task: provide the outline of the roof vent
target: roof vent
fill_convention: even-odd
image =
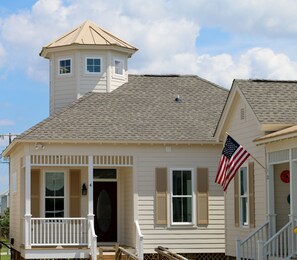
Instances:
[[[177,103],[183,102],[182,101],[179,95],[177,95],[177,98],[176,96],[175,100]]]

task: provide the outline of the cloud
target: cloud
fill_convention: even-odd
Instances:
[[[8,126],[13,125],[16,123],[14,121],[6,119],[0,119],[0,126]]]
[[[229,88],[233,78],[244,78],[251,77],[283,79],[296,79],[296,64],[287,54],[275,51],[271,47],[263,48],[259,39],[278,36],[287,37],[295,37],[297,30],[297,22],[295,18],[297,9],[297,2],[288,0],[272,2],[267,0],[238,1],[232,0],[211,1],[203,0],[154,0],[143,3],[138,0],[122,1],[95,1],[91,4],[86,0],[38,0],[31,9],[21,10],[1,19],[0,27],[0,69],[2,57],[10,57],[6,62],[5,71],[21,70],[26,71],[27,76],[41,82],[48,83],[48,61],[38,56],[41,47],[88,19],[92,20],[100,26],[130,43],[140,50],[130,59],[130,72],[137,73],[167,73],[196,74]],[[200,35],[200,28],[207,26],[219,27],[223,30],[241,35],[246,42],[239,41],[227,42],[227,45],[238,44],[236,53],[223,51],[219,54],[201,53],[195,44]],[[259,38],[251,38],[255,34]],[[284,50],[288,48],[279,48]]]

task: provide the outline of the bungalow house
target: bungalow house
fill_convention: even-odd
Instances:
[[[297,174],[296,162],[297,158],[297,129],[296,125],[297,111],[297,81],[249,80],[234,80],[227,100],[216,130],[217,141],[223,141],[227,132],[252,155],[240,169],[237,175],[230,184],[225,194],[226,255],[236,257],[240,259],[288,259],[297,254],[296,234],[297,206],[297,196],[296,192]]]
[[[159,246],[167,247],[178,253],[201,259],[225,259],[224,192],[214,181],[222,147],[222,137],[218,143],[214,133],[228,94],[227,90],[196,76],[160,75],[128,75],[128,60],[138,49],[103,30],[91,22],[87,21],[43,48],[40,55],[50,61],[50,116],[14,139],[4,152],[4,156],[10,157],[10,195],[11,203],[10,236],[14,259],[97,258],[98,247],[118,244],[133,248],[141,259],[154,259],[154,249]],[[265,219],[265,209],[259,207],[255,210],[262,213],[256,223]],[[258,186],[255,192],[261,192],[264,201],[265,193]],[[259,179],[265,177],[259,173]]]

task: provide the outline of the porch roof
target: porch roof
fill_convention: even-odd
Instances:
[[[129,75],[129,82],[110,93],[89,93],[84,96],[66,108],[44,120],[17,137],[13,142],[42,140],[53,141],[63,140],[70,141],[135,142],[215,142],[213,135],[215,127],[226,99],[228,91],[214,84],[196,76],[158,75]]]

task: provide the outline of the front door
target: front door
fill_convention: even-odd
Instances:
[[[117,182],[94,182],[94,188],[93,192],[94,196],[94,212],[95,216],[94,220],[95,224],[95,232],[97,236],[97,242],[117,242]]]

